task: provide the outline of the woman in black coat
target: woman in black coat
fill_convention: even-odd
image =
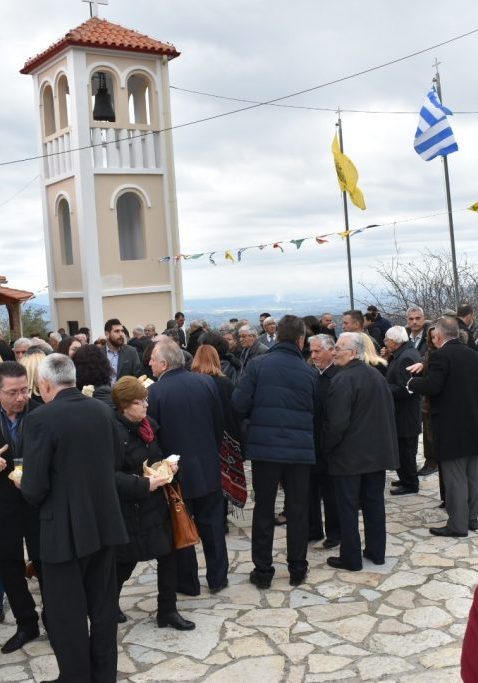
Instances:
[[[133,377],[125,376],[116,382],[112,390],[112,398],[117,410],[116,415],[121,442],[124,446],[122,467],[116,474],[117,486],[122,511],[130,542],[117,548],[117,579],[119,596],[124,582],[129,579],[138,561],[157,559],[158,601],[157,623],[159,627],[171,626],[179,630],[193,630],[196,624],[184,619],[176,610],[176,557],[173,544],[168,504],[162,488],[167,481],[160,476],[144,476],[143,471],[144,460],[150,465],[162,459],[156,436],[157,424],[146,415],[147,403],[147,390],[139,380]],[[118,621],[125,621],[127,617],[119,610]]]

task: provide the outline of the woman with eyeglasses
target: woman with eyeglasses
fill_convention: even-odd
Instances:
[[[116,476],[121,507],[130,540],[128,544],[117,548],[117,583],[119,596],[124,582],[128,581],[138,561],[157,560],[158,607],[156,620],[158,627],[170,626],[179,630],[193,630],[196,624],[185,619],[176,610],[176,558],[172,537],[169,509],[162,487],[168,482],[160,476],[144,476],[143,464],[146,460],[149,466],[163,458],[156,438],[157,424],[147,416],[147,390],[137,378],[125,375],[114,384],[112,391],[112,397],[121,441],[123,445],[122,464]],[[118,623],[126,622],[126,617],[118,607]]]

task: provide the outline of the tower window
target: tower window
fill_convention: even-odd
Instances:
[[[59,114],[60,119],[59,124],[60,129],[68,128],[70,119],[69,110],[69,89],[67,77],[63,74],[59,79],[57,89],[58,94]]]
[[[115,122],[116,118],[115,116],[114,85],[113,78],[108,72],[98,71],[91,76],[91,86],[93,117],[94,121],[100,121]]]
[[[42,99],[43,105],[43,120],[44,132],[45,138],[55,133],[56,128],[55,125],[54,106],[53,93],[52,89],[50,85],[46,85],[43,90],[43,95]]]
[[[72,235],[69,204],[64,198],[60,200],[58,207],[59,225],[60,237],[61,259],[63,265],[73,265],[74,261],[73,256],[73,250]]]
[[[120,260],[139,260],[145,258],[145,242],[143,222],[143,205],[138,195],[132,192],[126,192],[119,197],[117,203],[117,213],[119,242]]]
[[[131,124],[145,124],[150,125],[150,93],[149,80],[140,74],[135,74],[129,77],[127,85],[128,93],[129,119]]]

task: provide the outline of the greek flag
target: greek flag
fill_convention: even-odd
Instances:
[[[440,101],[434,85],[429,92],[420,112],[420,117],[418,127],[415,135],[414,146],[415,150],[424,160],[428,161],[434,159],[437,155],[445,156],[458,150],[458,146],[456,142],[451,128],[446,117],[454,113],[444,106]]]

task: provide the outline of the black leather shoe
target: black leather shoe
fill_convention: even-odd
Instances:
[[[289,584],[292,586],[298,586],[305,582],[306,577],[308,573],[308,569],[304,571],[300,572],[292,572],[290,573],[290,577]]]
[[[249,576],[250,582],[260,589],[268,589],[271,585],[272,577],[267,576],[259,574],[256,570],[251,571]]]
[[[39,637],[40,633],[37,625],[35,628],[28,632],[19,630],[7,641],[1,649],[2,654],[8,654],[13,652],[19,649],[29,642]]]
[[[118,608],[117,621],[118,624],[127,622],[127,617],[123,612],[122,610]]]
[[[417,472],[418,476],[428,476],[437,472],[438,472],[438,467],[436,467],[428,465],[425,465]]]
[[[323,543],[322,545],[324,549],[331,549],[340,545],[340,541],[339,540],[326,538]]]
[[[400,485],[390,490],[390,494],[394,496],[405,495],[413,495],[418,493],[419,492],[408,488],[401,485]]]
[[[194,622],[184,619],[176,610],[167,615],[161,616],[158,613],[157,618],[157,624],[159,628],[163,628],[169,626],[177,630],[185,631],[194,630],[196,626]]]
[[[310,534],[308,538],[308,542],[311,542],[320,541],[324,539],[324,535],[323,533],[321,534]]]
[[[327,564],[332,567],[336,569],[344,569],[350,571],[358,571],[362,570],[362,566],[353,567],[348,565],[342,561],[341,557],[329,557],[327,560]]]
[[[192,597],[195,597],[201,594],[200,588],[196,590],[187,588],[176,587],[176,592],[185,595]]]
[[[364,549],[363,552],[363,557],[368,559],[374,563],[376,565],[383,565],[385,564],[385,560],[382,560],[378,561],[372,557],[368,550]]]
[[[216,594],[228,587],[229,583],[227,578],[224,583],[219,586],[215,587],[211,587],[209,588],[209,592],[212,594]]]
[[[446,507],[446,505],[444,501],[443,501],[439,504],[438,508],[441,509],[445,509]]]
[[[475,520],[469,520],[469,524],[468,527],[470,531],[478,531],[478,519],[473,519]]]
[[[391,482],[391,486],[395,487],[400,486],[401,486],[401,481],[399,480],[394,480]]]
[[[467,537],[469,533],[459,533],[452,530],[447,526],[439,528],[430,528],[429,530],[432,535],[444,537]]]

